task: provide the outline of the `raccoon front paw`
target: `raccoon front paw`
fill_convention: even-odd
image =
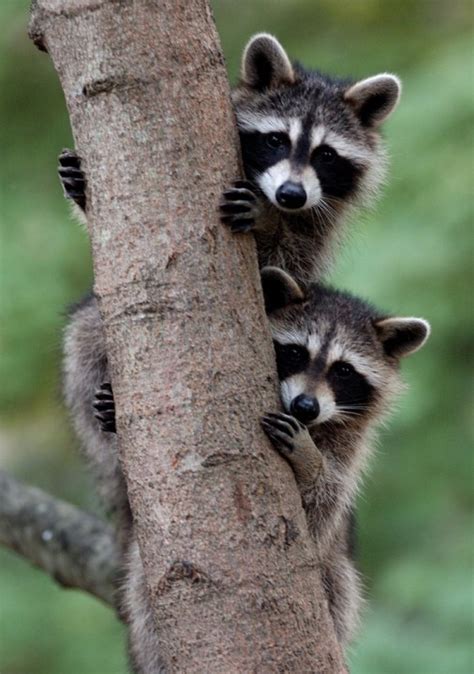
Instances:
[[[305,486],[309,483],[313,483],[322,467],[322,456],[311,437],[307,428],[293,416],[279,412],[277,413],[268,413],[262,417],[261,423],[264,430],[279,453],[286,458],[292,467],[299,484]]]
[[[276,449],[286,456],[292,454],[295,450],[297,446],[300,434],[308,434],[306,427],[302,424],[293,416],[283,413],[268,413],[262,417],[261,423],[264,430],[271,440]]]
[[[220,216],[223,223],[230,226],[232,232],[237,233],[244,233],[249,231],[254,227],[256,218],[260,215],[260,208],[259,199],[255,191],[255,187],[248,181],[240,180],[233,183],[232,187],[223,192],[223,200],[220,205]]]
[[[64,191],[65,197],[72,200],[84,211],[86,207],[86,197],[85,193],[86,183],[85,176],[81,168],[81,159],[76,153],[68,149],[64,149],[59,156],[58,161],[59,161],[58,172],[61,184]]]
[[[102,431],[107,432],[116,433],[115,406],[112,388],[110,383],[103,383],[95,394],[94,398],[93,407],[95,411],[94,416],[99,422]]]

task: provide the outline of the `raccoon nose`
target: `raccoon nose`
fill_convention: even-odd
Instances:
[[[276,190],[276,200],[282,207],[290,209],[298,209],[304,206],[308,197],[303,187],[300,183],[295,183],[290,181],[286,181]]]
[[[319,404],[316,398],[303,394],[301,394],[294,398],[289,409],[295,417],[300,421],[304,423],[310,422],[317,418],[320,412]]]

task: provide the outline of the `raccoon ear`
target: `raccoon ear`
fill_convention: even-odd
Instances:
[[[276,38],[266,33],[260,33],[253,36],[248,43],[243,53],[241,69],[241,76],[244,84],[260,91],[283,84],[292,84],[295,80],[294,70],[284,49]]]
[[[396,358],[401,358],[415,352],[421,348],[428,338],[431,330],[430,325],[426,320],[419,318],[392,317],[380,320],[375,323],[375,327],[386,354]]]
[[[266,313],[269,314],[279,309],[295,304],[303,302],[305,298],[303,291],[295,280],[286,272],[276,267],[267,266],[261,270],[261,280],[264,297]]]
[[[388,117],[398,104],[401,93],[401,81],[395,75],[383,73],[360,81],[353,85],[345,92],[344,97],[353,107],[362,124],[368,127],[377,127]]]

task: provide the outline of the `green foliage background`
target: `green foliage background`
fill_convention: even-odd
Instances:
[[[388,430],[382,434],[378,456],[360,503],[360,564],[365,578],[369,602],[360,638],[350,657],[354,674],[468,674],[474,671],[472,644],[473,593],[472,580],[472,459],[468,444],[470,337],[472,333],[472,196],[469,189],[473,177],[472,112],[472,3],[461,0],[316,0],[240,0],[214,0],[215,13],[232,77],[236,76],[241,49],[250,34],[263,29],[277,34],[292,55],[308,65],[335,73],[365,76],[386,70],[398,72],[405,83],[402,104],[385,129],[392,157],[391,180],[376,212],[358,218],[333,280],[397,313],[425,316],[432,322],[433,336],[425,349],[405,365],[405,376],[411,387]],[[96,508],[94,494],[75,449],[59,396],[60,339],[64,307],[82,294],[92,280],[87,236],[71,221],[56,176],[56,155],[63,146],[73,147],[62,95],[48,56],[36,51],[25,35],[29,0],[1,0],[0,13],[1,196],[1,333],[2,341],[0,403],[3,416],[0,453],[2,465],[24,479],[83,506]],[[122,630],[109,610],[79,592],[63,590],[23,560],[0,549],[0,669],[3,674],[123,674],[126,669]]]

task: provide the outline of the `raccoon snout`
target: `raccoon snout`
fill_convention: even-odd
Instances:
[[[276,191],[276,200],[283,208],[292,209],[297,209],[301,208],[305,205],[307,198],[306,192],[302,184],[289,181],[285,181]]]
[[[303,423],[307,423],[316,419],[320,412],[320,407],[317,399],[311,396],[300,394],[291,402],[290,409],[291,413],[300,421]]]

